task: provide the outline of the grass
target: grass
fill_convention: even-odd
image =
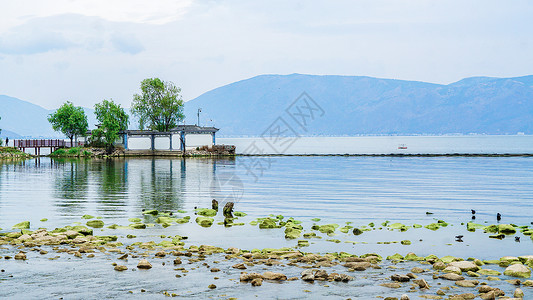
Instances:
[[[49,155],[51,156],[64,157],[69,157],[78,156],[76,157],[83,156],[90,156],[93,154],[92,153],[82,148],[78,147],[75,147],[66,149],[62,148],[58,149],[51,154]]]

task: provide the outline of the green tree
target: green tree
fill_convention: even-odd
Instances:
[[[75,107],[71,102],[67,101],[55,112],[49,115],[48,120],[52,125],[55,131],[59,131],[66,135],[70,140],[72,146],[74,136],[85,136],[88,129],[88,124],[87,117],[84,111],[81,107]]]
[[[141,94],[135,94],[133,100],[131,112],[139,118],[139,126],[142,131],[147,124],[149,129],[160,131],[168,131],[176,126],[184,118],[183,111],[183,101],[181,95],[181,89],[177,87],[171,82],[165,82],[158,78],[151,78],[141,81]]]
[[[129,117],[128,116],[122,107],[111,100],[104,100],[100,103],[95,104],[95,114],[97,119],[100,123],[100,127],[93,131],[95,138],[99,136],[103,137],[104,142],[109,151],[113,148],[113,144],[119,136],[119,132],[127,129],[129,121],[128,122]]]

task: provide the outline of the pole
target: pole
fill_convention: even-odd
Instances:
[[[197,126],[200,126],[200,112],[203,110],[200,108],[198,108],[197,116],[198,116]]]

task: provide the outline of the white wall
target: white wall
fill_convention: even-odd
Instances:
[[[154,142],[154,146],[155,150],[169,150],[170,148],[170,137],[168,136],[159,136],[161,137],[156,136]]]
[[[132,137],[134,136],[129,136],[128,139],[128,149],[131,150],[151,150],[151,138],[148,136],[138,136]]]
[[[172,135],[172,144],[173,150],[180,150],[181,145],[181,141],[180,134],[178,133]]]
[[[209,134],[186,134],[185,136],[186,148],[190,149],[203,146],[205,145],[212,146],[212,136],[209,132]]]

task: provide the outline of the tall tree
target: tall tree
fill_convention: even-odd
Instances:
[[[133,100],[131,112],[139,118],[139,125],[140,129],[144,129],[147,124],[149,129],[160,131],[168,131],[176,126],[184,118],[183,111],[183,101],[181,95],[181,89],[177,87],[171,82],[165,82],[158,78],[150,78],[141,81],[141,94],[135,94]]]
[[[73,138],[77,135],[81,136],[85,136],[88,129],[88,124],[87,117],[84,111],[81,107],[75,107],[71,102],[67,101],[55,112],[49,115],[48,120],[52,125],[55,131],[59,131],[66,135],[71,141],[71,147],[73,144]]]
[[[95,114],[97,119],[100,123],[100,127],[93,131],[97,137],[99,135],[103,136],[105,143],[109,151],[113,148],[113,144],[119,136],[119,132],[127,129],[129,122],[129,117],[121,106],[117,104],[111,100],[104,100],[100,103],[95,104]]]

